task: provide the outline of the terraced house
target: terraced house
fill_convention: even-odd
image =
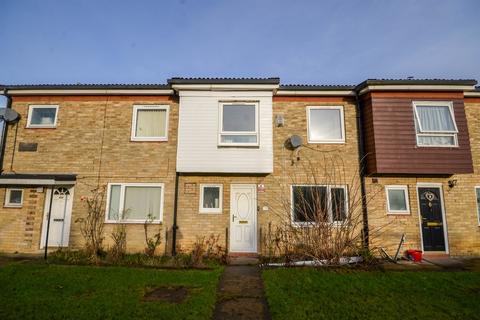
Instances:
[[[309,216],[300,216],[295,208],[299,193],[305,195],[313,188],[321,195],[327,223],[341,224],[352,197],[351,181],[359,181],[359,191],[367,201],[361,203],[364,236],[372,247],[381,246],[393,252],[403,233],[406,237],[405,248],[423,249],[427,253],[458,255],[480,255],[480,91],[473,80],[368,80],[353,86],[305,85],[281,85],[278,78],[172,78],[164,85],[0,85],[9,102],[8,106],[21,116],[7,125],[3,143],[0,197],[5,200],[0,210],[0,252],[40,253],[45,246],[79,248],[83,241],[79,222],[86,214],[85,198],[97,187],[105,188],[105,236],[118,223],[127,223],[127,243],[129,251],[142,251],[144,247],[143,223],[150,217],[162,230],[162,251],[169,253],[190,248],[198,238],[213,235],[231,254],[260,254],[263,249],[262,239],[273,223],[287,223],[302,227],[309,224]],[[331,165],[333,173],[340,169],[342,176],[312,181],[312,173],[322,168],[327,173]]]

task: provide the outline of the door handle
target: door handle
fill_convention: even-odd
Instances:
[[[232,222],[236,221],[235,220],[235,215],[232,215]]]

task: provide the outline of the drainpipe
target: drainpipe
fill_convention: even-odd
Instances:
[[[7,129],[8,125],[4,119],[1,120],[3,120],[2,127],[2,139],[1,143],[0,164],[0,175],[3,171],[3,166],[5,150],[6,145],[7,133]],[[11,108],[12,100],[11,96],[8,93],[7,89],[4,89],[2,95],[6,97],[7,99],[6,108]]]
[[[355,89],[355,95],[357,114],[357,128],[358,138],[359,160],[360,165],[359,170],[360,179],[362,211],[363,223],[363,242],[364,248],[369,248],[369,235],[368,214],[366,194],[365,178],[366,174],[365,166],[366,164],[366,157],[364,136],[363,125],[363,120],[362,113],[359,96],[357,91]]]
[[[179,186],[178,188],[179,183],[179,179],[180,173],[176,171],[175,184],[174,207],[173,216],[172,237],[172,256],[175,256],[177,252],[176,251],[176,247],[177,225],[177,214],[178,202],[178,198]]]
[[[50,201],[49,206],[47,217],[47,226],[45,238],[44,253],[44,259],[47,260],[48,250],[48,245],[50,226],[51,214],[52,208],[53,196],[54,190],[54,186],[52,186],[51,189]]]

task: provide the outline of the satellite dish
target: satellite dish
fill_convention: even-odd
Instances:
[[[17,121],[20,117],[20,116],[15,110],[8,108],[1,108],[0,111],[0,119],[5,121],[5,122],[9,123]]]
[[[292,135],[287,141],[289,146],[293,149],[295,149],[301,146],[303,142],[301,137],[297,135]]]

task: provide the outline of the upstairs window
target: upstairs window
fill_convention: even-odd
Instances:
[[[308,143],[345,143],[343,106],[311,106],[307,108],[308,130]]]
[[[220,114],[219,145],[228,146],[258,146],[259,142],[258,127],[258,103],[220,103]]]
[[[133,114],[131,138],[132,141],[168,141],[168,120],[169,106],[153,105],[135,105],[133,108]]]
[[[117,222],[126,223],[143,223],[147,220],[151,220],[154,222],[161,222],[163,214],[163,207],[164,185],[151,183],[140,184],[136,183],[113,183],[108,185],[107,206],[107,214],[106,221],[113,223]]]
[[[307,186],[299,185],[294,185],[292,188],[292,220],[294,224],[301,225],[306,225],[324,222],[337,223],[345,221],[347,216],[347,190],[345,186],[325,186],[311,185]]]
[[[416,130],[417,146],[454,147],[458,146],[457,135],[458,131],[455,120],[452,102],[414,102],[415,124]]]
[[[58,105],[30,105],[29,108],[27,122],[27,128],[55,128],[57,121]]]

